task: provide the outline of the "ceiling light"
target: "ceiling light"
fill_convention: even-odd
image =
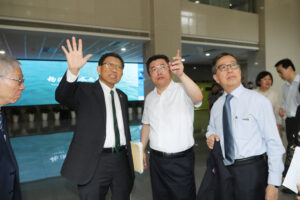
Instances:
[[[205,56],[210,56],[210,53],[205,53]]]
[[[255,61],[254,65],[258,65],[260,63],[256,62]]]
[[[181,61],[184,62],[185,62],[185,58],[182,58]]]
[[[4,50],[0,50],[0,54],[5,54],[5,51]]]
[[[122,49],[121,47],[121,51],[126,51],[126,48],[123,47]]]
[[[201,2],[199,1],[195,1],[196,4],[199,4]]]
[[[196,68],[198,67],[193,67],[194,70],[198,69]]]

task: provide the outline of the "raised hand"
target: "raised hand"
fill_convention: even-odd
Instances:
[[[78,49],[77,46],[76,38],[73,35],[72,40],[72,46],[68,38],[66,41],[68,50],[63,46],[62,45],[62,49],[66,56],[68,65],[68,68],[72,74],[76,75],[78,74],[80,69],[84,66],[89,58],[92,57],[92,54],[89,54],[84,57],[83,58],[82,45],[82,41],[80,38],[78,41]]]
[[[175,57],[173,57],[173,62],[169,62],[170,69],[172,72],[174,74],[179,77],[183,75],[184,66],[182,62],[181,54],[180,49],[178,49]]]

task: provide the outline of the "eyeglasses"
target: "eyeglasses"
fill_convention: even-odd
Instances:
[[[235,69],[240,68],[240,65],[232,63],[228,64],[224,64],[217,66],[217,69],[221,71],[222,72],[226,71],[230,68],[228,67],[231,67],[231,69]]]
[[[114,69],[119,70],[123,70],[123,67],[122,66],[111,63],[103,63],[103,64],[106,68],[111,70]]]
[[[1,75],[0,74],[0,78],[2,78],[12,80],[17,81],[19,86],[23,84],[25,80],[26,79],[19,79],[11,78]]]
[[[164,64],[160,64],[162,65],[154,66],[150,69],[152,73],[154,73],[158,72],[159,69],[162,73],[163,72],[168,68],[168,66]]]

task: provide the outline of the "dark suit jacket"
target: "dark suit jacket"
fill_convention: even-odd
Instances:
[[[220,142],[215,142],[213,150],[211,151],[210,156],[207,161],[207,169],[202,180],[202,182],[198,191],[197,196],[197,200],[232,200],[234,199],[233,190],[233,178],[230,173],[227,169],[223,162],[223,157]]]
[[[94,175],[106,137],[106,111],[104,95],[102,88],[99,81],[92,83],[77,82],[71,83],[66,81],[66,74],[65,74],[56,90],[55,97],[58,102],[72,109],[76,109],[77,119],[75,131],[66,158],[62,167],[61,174],[68,179],[77,184],[85,184],[89,182]],[[134,177],[133,164],[130,143],[131,138],[130,134],[128,118],[127,96],[122,91],[117,89],[122,109],[122,113],[128,154],[130,168],[132,177]]]
[[[3,134],[0,130],[0,199],[3,200],[21,200],[21,193],[19,179],[19,172],[17,162],[8,137],[7,132],[7,128],[4,121],[3,126],[4,124],[4,134],[6,134],[6,142],[3,136]]]

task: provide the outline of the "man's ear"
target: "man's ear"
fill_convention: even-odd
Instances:
[[[100,68],[101,70],[101,66],[97,66],[97,71],[99,76],[101,74],[100,70],[101,72]]]
[[[216,74],[213,74],[213,79],[219,84],[220,84],[219,80]]]

